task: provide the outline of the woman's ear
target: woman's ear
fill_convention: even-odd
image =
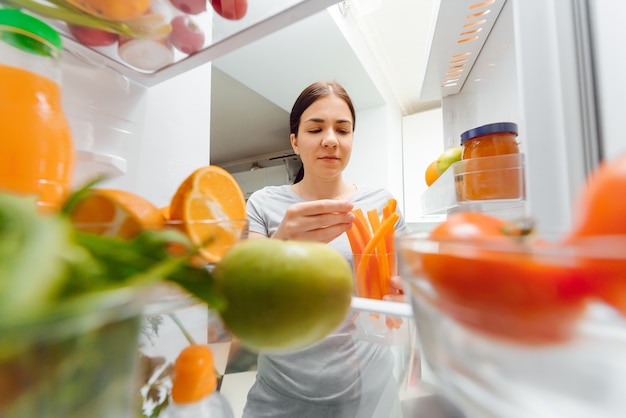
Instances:
[[[296,155],[300,155],[299,154],[297,143],[297,140],[296,135],[292,133],[291,135],[290,133],[290,139],[291,145]]]

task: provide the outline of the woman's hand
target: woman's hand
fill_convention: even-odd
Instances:
[[[355,216],[351,211],[353,208],[353,203],[346,200],[338,200],[327,199],[297,203],[292,205],[287,210],[284,218],[272,238],[283,239],[314,241],[328,243],[343,233],[350,228]]]
[[[392,276],[390,280],[391,287],[392,293],[388,295],[383,295],[383,300],[389,301],[400,302],[407,302],[404,293],[403,288],[403,284],[400,276]]]

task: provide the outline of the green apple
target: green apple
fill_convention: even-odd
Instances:
[[[348,314],[354,289],[352,269],[346,259],[332,247],[322,243],[267,239],[243,240],[230,249],[214,269],[215,287],[224,297],[227,305],[219,312],[224,324],[245,345],[255,350],[273,352],[286,352],[301,349],[318,342],[339,326]]]
[[[463,146],[457,146],[446,149],[438,158],[436,165],[437,173],[440,175],[444,173],[452,164],[461,160],[462,156]]]

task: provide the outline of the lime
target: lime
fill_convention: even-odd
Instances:
[[[274,352],[284,352],[298,350],[318,342],[339,326],[348,314],[354,287],[351,267],[339,252],[325,244],[314,242],[287,241],[270,239],[253,239],[239,242],[228,252],[216,267],[214,273],[216,288],[227,299],[226,307],[220,313],[226,327],[246,345],[255,350]]]

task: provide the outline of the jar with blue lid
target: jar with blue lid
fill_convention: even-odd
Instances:
[[[518,127],[516,123],[508,122],[499,122],[485,125],[465,131],[461,135],[461,144],[463,148],[462,160],[466,160],[463,178],[463,200],[471,200],[516,199],[523,194],[519,154],[520,150],[517,139],[518,133]]]

